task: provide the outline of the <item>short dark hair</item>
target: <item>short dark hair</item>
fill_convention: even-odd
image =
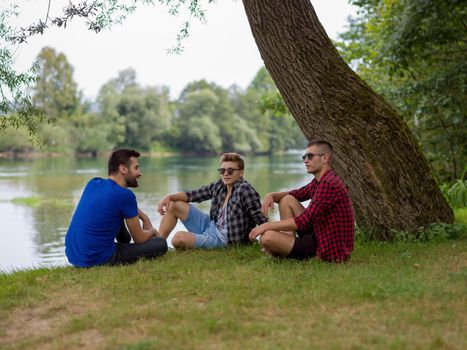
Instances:
[[[333,148],[331,144],[328,141],[324,140],[313,140],[308,143],[307,148],[315,145],[316,146],[327,146],[327,147],[331,153],[333,152]]]
[[[321,152],[327,153],[329,154],[330,164],[332,164],[334,157],[333,152],[333,148],[331,144],[328,141],[324,140],[313,140],[308,143],[307,148],[313,146],[317,146],[320,148]]]
[[[231,152],[232,153],[225,153],[221,156],[220,160],[221,164],[223,162],[236,162],[239,169],[242,170],[244,169],[244,160],[242,156],[240,154]]]
[[[108,161],[108,175],[115,174],[118,170],[120,165],[122,164],[126,166],[126,167],[130,167],[131,161],[131,157],[139,158],[140,154],[140,153],[135,150],[129,149],[119,149],[114,151],[113,151]]]

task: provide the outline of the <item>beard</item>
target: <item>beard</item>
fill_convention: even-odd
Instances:
[[[126,182],[128,187],[134,188],[138,187],[138,179],[135,177],[133,176],[129,176],[125,178]]]

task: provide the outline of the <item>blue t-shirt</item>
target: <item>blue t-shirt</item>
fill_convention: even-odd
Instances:
[[[133,192],[119,185],[111,179],[94,178],[87,183],[72,219],[65,238],[66,255],[70,263],[78,267],[88,267],[105,263],[110,259],[116,249],[114,240],[125,218],[132,218],[138,215],[138,211],[136,198]]]

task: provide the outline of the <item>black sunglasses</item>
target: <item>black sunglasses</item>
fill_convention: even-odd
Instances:
[[[310,160],[312,160],[314,156],[322,156],[325,154],[317,154],[311,153],[307,153],[302,156],[303,161],[305,161],[305,159]]]
[[[217,169],[219,173],[219,174],[223,175],[225,173],[228,175],[232,175],[236,170],[240,170],[242,169],[226,168],[221,168]]]

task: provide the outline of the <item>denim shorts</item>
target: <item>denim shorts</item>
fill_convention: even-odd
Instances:
[[[195,248],[202,248],[206,249],[221,248],[226,246],[219,237],[217,227],[215,222],[209,218],[211,217],[194,206],[190,204],[189,212],[186,220],[182,222],[186,228],[189,232],[194,234],[195,238]]]

